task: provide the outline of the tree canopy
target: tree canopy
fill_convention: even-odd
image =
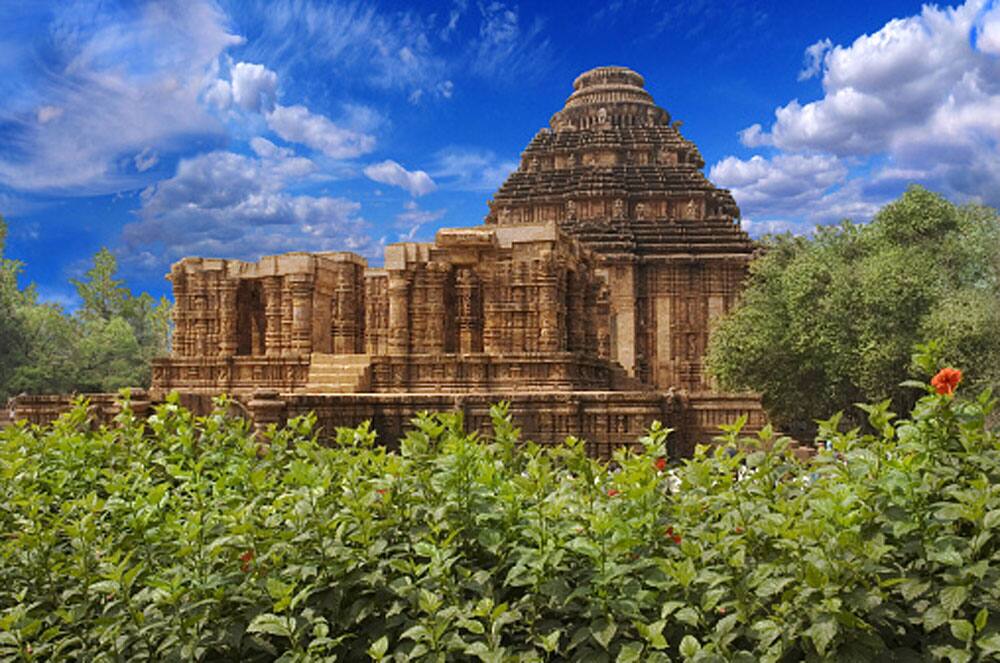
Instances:
[[[707,359],[709,370],[723,388],[758,390],[772,419],[792,430],[809,430],[813,421],[841,410],[849,412],[855,402],[892,399],[901,410],[912,404],[913,391],[899,386],[910,374],[910,356],[916,344],[938,338],[943,356],[966,369],[967,379],[980,387],[1000,384],[1000,218],[995,210],[979,205],[958,206],[922,188],[914,187],[882,209],[869,224],[844,223],[817,229],[813,238],[784,235],[765,238],[763,254],[752,263],[748,285],[740,305],[714,327]]]
[[[164,297],[158,302],[146,293],[135,296],[117,276],[117,260],[109,250],[103,248],[94,256],[93,265],[81,279],[72,281],[81,300],[79,309],[69,314],[56,304],[39,302],[33,287],[19,289],[18,276],[23,266],[20,262],[4,258],[6,225],[0,216],[0,402],[17,393],[53,393],[114,391],[123,386],[145,386],[149,384],[151,359],[169,352],[170,304]]]

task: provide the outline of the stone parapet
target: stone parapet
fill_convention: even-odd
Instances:
[[[588,355],[559,352],[506,355],[475,354],[384,356],[372,358],[372,392],[437,392],[454,390],[487,391],[501,389],[516,389],[528,391],[593,390],[606,390],[612,387],[613,364],[609,361]]]
[[[501,401],[509,402],[515,424],[522,430],[522,439],[550,445],[562,442],[568,435],[586,440],[588,453],[596,457],[607,459],[617,447],[638,446],[640,438],[655,420],[669,427],[676,427],[683,413],[678,410],[679,403],[673,394],[650,392],[575,391],[528,393],[513,391],[495,391],[487,393],[468,393],[463,391],[442,393],[352,394],[323,395],[287,394],[280,396],[286,405],[285,418],[314,412],[325,436],[332,437],[337,427],[353,427],[370,420],[382,443],[393,449],[414,418],[420,412],[461,412],[467,432],[476,431],[483,435],[491,434],[490,407]],[[688,446],[680,432],[668,438],[672,453],[677,454]]]
[[[310,356],[285,357],[245,357],[241,356],[192,358],[184,357],[154,359],[151,393],[158,399],[172,390],[210,395],[225,393],[240,396],[248,396],[258,389],[266,388],[287,391],[305,388],[308,381]]]
[[[34,395],[20,395],[10,399],[6,414],[9,422],[26,422],[33,425],[48,425],[73,408],[75,400],[82,397],[87,401],[87,414],[91,426],[112,425],[116,416],[122,412],[121,396],[116,393],[90,393],[84,394]],[[131,393],[130,407],[136,416],[145,416],[150,413],[151,404],[150,397],[145,390],[133,389]]]

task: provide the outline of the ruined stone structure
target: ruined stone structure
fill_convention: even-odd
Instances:
[[[503,228],[484,227],[441,230],[433,244],[405,243],[387,247],[384,268],[368,268],[364,260],[351,253],[295,253],[266,257],[254,263],[232,260],[189,258],[174,265],[170,275],[176,302],[174,356],[154,362],[153,389],[246,396],[263,387],[289,392],[329,393],[414,393],[451,391],[530,390],[607,390],[627,379],[619,366],[608,360],[610,330],[606,282],[596,274],[595,256],[552,224]]]
[[[654,419],[675,429],[674,451],[682,453],[716,433],[718,425],[746,413],[751,430],[764,425],[763,413],[754,397],[714,393],[701,365],[711,321],[734,305],[754,247],[737,222],[739,212],[729,192],[715,188],[702,174],[703,158],[646,92],[641,75],[622,67],[601,67],[578,76],[566,105],[529,144],[517,169],[494,196],[483,226],[439,231],[433,243],[401,243],[387,247],[384,266],[376,269],[352,253],[294,253],[265,257],[255,262],[188,257],[171,267],[176,312],[173,356],[154,361],[150,401],[155,402],[173,389],[195,404],[223,391],[237,396],[260,426],[312,410],[326,429],[370,419],[389,444],[420,410],[461,410],[470,429],[488,427],[490,404],[507,399],[526,435],[540,442],[555,442],[570,434],[590,440],[592,452],[606,457],[614,446],[633,443]],[[56,405],[39,403],[36,420]]]
[[[601,67],[579,75],[565,107],[551,118],[550,127],[539,131],[522,155],[520,166],[506,181],[492,200],[486,223],[503,227],[524,223],[555,222],[599,255],[599,270],[610,286],[612,357],[640,381],[665,389],[672,387],[697,392],[711,390],[702,365],[711,320],[733,307],[755,247],[738,224],[739,211],[730,193],[715,187],[702,175],[703,160],[696,146],[679,133],[679,124],[653,102],[640,75],[624,67]]]

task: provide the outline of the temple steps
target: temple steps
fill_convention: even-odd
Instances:
[[[359,354],[338,354],[312,353],[305,392],[314,394],[329,393],[354,393],[371,391],[371,359],[369,355]]]

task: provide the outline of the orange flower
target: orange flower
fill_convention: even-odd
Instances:
[[[668,526],[665,530],[664,534],[672,540],[675,544],[679,545],[682,540],[681,536],[673,530],[672,526]]]
[[[931,380],[931,384],[936,390],[938,394],[947,395],[952,395],[963,378],[961,370],[948,367],[941,369]]]
[[[620,494],[620,492],[616,489],[612,489],[607,490],[607,495],[610,497],[614,497]]]
[[[666,459],[662,457],[655,459],[654,464],[655,468],[660,472],[664,471],[666,467]]]
[[[251,564],[255,556],[253,550],[248,550],[241,554],[239,558],[241,562],[241,571],[247,574],[250,570]]]

